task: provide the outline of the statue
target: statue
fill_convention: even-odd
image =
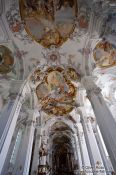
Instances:
[[[45,149],[43,144],[42,143],[39,151],[40,158],[41,157],[48,155],[47,154],[47,150]]]

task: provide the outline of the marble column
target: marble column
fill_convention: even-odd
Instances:
[[[84,86],[86,90],[88,99],[89,99],[93,108],[94,114],[95,112],[96,119],[100,129],[102,135],[108,152],[114,169],[116,172],[116,123],[110,111],[107,106],[101,93],[101,92],[100,88],[97,87],[93,81],[92,77],[88,76],[82,78],[82,83]]]
[[[91,167],[90,170],[91,172],[93,169],[93,174],[96,175],[102,171],[102,175],[105,175],[106,174],[102,159],[99,149],[98,145],[95,138],[94,132],[93,132],[91,123],[89,119],[87,119],[86,114],[83,108],[82,110],[81,108],[82,112],[81,114],[80,112],[81,116],[81,120],[85,136],[86,141],[89,154],[91,164],[92,165],[87,167]],[[98,168],[97,162],[101,163],[100,164],[100,165]]]
[[[14,104],[9,117],[9,122],[11,123],[7,123],[7,124],[4,129],[0,142],[0,163],[1,161],[0,166],[0,174],[1,172],[3,167],[7,154],[11,141],[16,124],[17,120],[17,119],[19,115],[20,110],[22,105],[22,97],[18,96],[17,97],[17,98]]]
[[[39,163],[39,150],[41,143],[41,129],[39,125],[37,129],[36,127],[35,141],[34,149],[33,154],[32,165],[31,170],[31,174],[34,174],[32,173],[37,172]]]
[[[112,168],[109,164],[108,157],[107,157],[104,149],[103,144],[101,140],[100,134],[100,130],[98,130],[97,125],[94,129],[93,127],[95,135],[97,143],[98,143],[98,145],[101,155],[103,161],[107,174],[107,175],[111,175]]]
[[[74,134],[75,148],[78,159],[79,173],[82,171],[83,171],[82,165],[83,167],[82,162],[81,154],[79,141],[77,135],[77,134]]]
[[[78,130],[78,136],[80,141],[81,153],[82,151],[81,155],[82,153],[82,159],[83,157],[82,161],[83,165],[83,170],[86,171],[86,167],[91,167],[91,165],[89,156],[88,152],[89,154],[87,147],[86,140],[85,139],[85,135],[83,127],[81,123],[79,123],[77,124]],[[90,172],[90,175],[92,175],[92,172]]]
[[[7,174],[11,169],[11,172],[13,168],[13,164],[11,160],[11,156],[13,152],[16,141],[17,136],[19,129],[20,128],[16,128],[13,135],[9,149],[7,155],[4,165],[3,170],[2,168],[2,173],[0,174]]]
[[[21,108],[23,103],[24,102],[27,95],[28,92],[29,94],[27,87],[27,81],[25,81],[21,87],[14,103],[11,111],[9,115],[9,119],[6,124],[1,137],[0,140],[0,174],[2,171],[2,169],[4,165],[5,161],[8,151],[11,141],[16,125],[16,124],[20,111]]]
[[[77,166],[79,163],[78,153],[76,151],[76,147],[74,138],[73,137],[72,144],[72,149],[74,153],[74,164]],[[79,166],[78,165],[78,167],[79,167]]]
[[[0,150],[1,150],[4,143],[4,141],[6,137],[7,133],[9,129],[9,127],[11,123],[13,116],[11,115],[10,114],[12,110],[15,100],[12,100],[10,98],[8,102],[3,109],[2,113],[1,111],[0,124]]]
[[[15,175],[27,175],[29,174],[29,170],[31,159],[32,149],[34,136],[35,126],[35,122],[34,117],[32,117],[30,116],[30,120],[29,118],[26,122],[26,126],[24,126],[24,128],[21,140],[20,146],[18,151],[17,158],[15,162],[14,168],[12,174]],[[30,115],[32,114],[32,116],[33,116],[32,112],[30,110]]]
[[[32,153],[32,149],[34,137],[35,125],[35,121],[33,120],[31,120],[29,126],[30,124],[29,128],[30,126],[30,131],[28,143],[26,155],[25,163],[24,168],[23,175],[28,175],[29,174],[29,170],[30,166]]]

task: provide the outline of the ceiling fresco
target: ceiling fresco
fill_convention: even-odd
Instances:
[[[0,45],[0,80],[4,80],[2,79],[9,80],[22,80],[24,75],[24,69],[23,58],[21,58],[27,54],[28,53],[22,50],[19,51],[19,50],[14,42],[10,41],[9,43],[5,43],[2,45]]]
[[[27,32],[32,38],[43,46],[48,48],[53,45],[60,46],[69,38],[70,34],[74,31],[75,27],[75,25],[74,21],[76,17],[77,13],[77,5],[76,0],[61,0],[63,1],[55,0],[32,0],[34,1],[28,0],[20,0],[20,11],[21,17],[25,25],[25,29]]]
[[[0,74],[6,74],[10,72],[11,72],[14,62],[14,60],[11,50],[5,46],[1,45],[0,46]]]
[[[39,102],[41,105],[42,110],[48,114],[53,115],[57,115],[55,116],[61,115],[59,116],[65,115],[70,112],[71,112],[75,105],[76,89],[71,80],[79,80],[79,75],[71,68],[67,68],[65,71],[63,68],[59,67],[49,67],[44,73],[40,70],[36,71],[34,76],[36,81],[40,81],[40,82],[36,89],[36,92]],[[42,74],[43,76],[42,81],[40,77]]]
[[[47,45],[47,48],[40,44],[34,40],[30,36],[26,29],[26,25],[25,20],[21,20],[22,16],[20,12],[21,12],[21,7],[22,1],[21,1],[21,5],[18,1],[11,0],[13,1],[11,2],[6,10],[6,22],[8,23],[9,31],[10,34],[15,45],[15,56],[17,60],[17,57],[20,65],[20,79],[24,79],[28,77],[29,73],[37,67],[37,65],[48,65],[48,67],[54,65],[68,65],[72,67],[77,69],[81,75],[82,69],[82,64],[83,52],[82,52],[86,38],[85,37],[81,37],[77,31],[83,33],[86,29],[87,31],[88,27],[80,26],[80,23],[81,22],[84,23],[84,21],[87,21],[84,18],[85,15],[88,19],[88,17],[86,14],[86,5],[78,11],[78,15],[75,17],[76,13],[73,13],[74,17],[75,18],[70,18],[73,22],[74,30],[71,34],[67,35],[67,39],[69,39],[65,42],[62,40],[65,43],[61,43],[61,45],[54,44],[54,43],[48,47]],[[75,7],[72,7],[73,11],[75,11],[75,8],[77,8],[75,4],[71,2]],[[70,22],[70,19],[66,18],[68,19],[66,20]],[[65,37],[64,33],[62,37]],[[80,22],[79,23],[78,24],[78,19]],[[57,46],[61,46],[62,47],[57,47]],[[82,16],[82,19],[80,20],[80,19]],[[68,11],[67,14],[68,12],[70,16],[70,14]],[[83,27],[84,31],[82,29]],[[69,4],[72,6],[70,3]]]
[[[53,134],[56,134],[57,130],[58,132],[67,131],[71,131],[71,129],[67,126],[69,125],[66,125],[63,121],[59,121],[55,123],[54,123],[52,127],[51,126],[51,131],[49,131]],[[58,134],[58,133],[57,132],[57,134]]]
[[[80,79],[80,75],[84,75],[84,69],[91,69],[91,75],[94,69],[94,74],[98,76],[102,74],[106,74],[109,70],[104,68],[112,67],[112,73],[115,68],[114,66],[116,62],[116,54],[115,47],[111,44],[105,41],[99,41],[102,39],[97,37],[92,39],[92,45],[91,40],[87,49],[86,48],[87,38],[89,26],[91,10],[89,5],[83,0],[83,2],[79,1],[77,5],[74,0],[32,0],[22,0],[18,1],[12,0],[8,3],[8,6],[5,10],[5,15],[7,26],[7,31],[9,32],[10,40],[13,41],[13,47],[9,42],[6,46],[11,49],[13,53],[12,60],[9,65],[7,60],[9,71],[8,73],[3,73],[3,69],[1,69],[1,65],[3,67],[3,59],[0,56],[0,78],[1,80],[5,79],[24,80],[29,76],[30,72],[34,71],[39,65],[40,70],[36,70],[33,78],[33,82],[41,82],[38,86],[36,90],[38,97],[39,105],[41,101],[42,108],[44,115],[48,116],[50,113],[50,117],[53,115],[65,115],[69,113],[74,107],[73,98],[75,102],[75,95],[73,95],[73,91],[75,91],[75,88],[71,81],[76,81]],[[64,71],[53,70],[50,72],[45,69],[52,66],[62,66]],[[92,58],[90,61],[89,55],[92,54]],[[78,69],[79,75],[74,71]],[[67,70],[66,66],[70,66]],[[44,65],[47,67],[43,69]],[[63,82],[65,85],[62,87]],[[94,67],[91,67],[93,63]],[[42,6],[44,8],[39,8]],[[68,102],[66,105],[66,100]],[[75,13],[78,12],[78,15]],[[98,43],[96,46],[96,42]],[[4,64],[6,64],[5,60]],[[51,103],[54,105],[53,107]]]
[[[84,14],[80,14],[79,19],[78,17],[78,21],[80,28],[85,29],[88,27],[89,22],[89,18],[88,17],[86,13],[86,15]]]
[[[8,42],[1,42],[0,51],[0,118],[4,119],[6,114],[12,109],[15,99],[21,99],[22,107],[19,115],[18,122],[25,127],[32,124],[33,126],[37,127],[37,139],[41,138],[41,142],[46,144],[48,148],[52,142],[55,146],[53,150],[56,150],[56,154],[61,158],[65,152],[70,152],[71,143],[77,144],[73,138],[74,133],[79,134],[81,140],[83,143],[83,133],[81,127],[76,124],[81,122],[81,112],[79,111],[85,112],[87,117],[94,117],[92,106],[89,101],[84,87],[82,83],[84,78],[92,79],[103,92],[102,94],[110,110],[112,105],[116,109],[116,88],[115,84],[116,76],[113,77],[115,80],[106,78],[102,75],[116,74],[116,47],[110,43],[112,39],[107,39],[108,34],[102,35],[106,29],[106,14],[107,9],[102,10],[103,4],[97,0],[19,0],[4,0],[4,13],[0,18],[3,19],[3,28],[4,32],[8,33],[9,38]],[[114,33],[115,26],[109,22],[108,29],[108,33],[110,24],[112,33]],[[24,93],[20,93],[20,87],[23,88],[24,84]],[[100,9],[94,5],[98,2],[100,5]],[[104,79],[99,81],[99,77]],[[0,42],[1,40],[1,31],[0,33]],[[1,30],[1,22],[0,24],[0,32]],[[50,139],[44,137],[49,136]],[[102,39],[103,36],[106,40]],[[102,25],[104,25],[104,31]],[[116,110],[113,113],[116,114]],[[94,121],[92,126],[94,126]]]
[[[103,40],[99,42],[96,46],[93,51],[93,56],[96,63],[98,67],[104,68],[111,67],[116,65],[116,49],[112,44],[105,40]]]

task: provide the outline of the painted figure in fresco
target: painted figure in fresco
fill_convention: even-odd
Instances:
[[[57,10],[60,10],[63,5],[65,7],[68,6],[72,8],[74,5],[74,1],[72,0],[57,0]]]
[[[12,67],[14,63],[14,59],[10,50],[6,47],[1,45],[0,48],[0,73],[3,74],[9,73],[12,69]]]
[[[74,19],[76,12],[75,4],[76,0],[29,0],[22,0],[20,1],[21,15],[22,19],[25,24],[25,28],[28,34],[31,35],[32,38],[41,44],[45,47],[49,48],[52,45],[59,46],[61,45],[68,39],[70,34],[74,31],[75,26],[74,21]]]
[[[39,0],[26,0],[26,5],[30,8],[31,8],[36,11],[37,11],[38,1]]]
[[[74,104],[73,97],[75,97],[75,88],[71,82],[67,80],[65,76],[59,72],[63,70],[53,70],[50,72],[48,72],[47,76],[46,74],[45,82],[44,82],[39,85],[38,86],[36,90],[37,95],[41,105],[41,109],[47,113],[57,115],[61,115],[66,114],[72,110]],[[44,88],[44,92],[43,90]],[[42,93],[43,92],[45,93]]]
[[[54,20],[54,4],[53,0],[44,0],[44,4],[45,10],[47,13],[47,15],[50,15],[51,19]]]
[[[104,39],[102,40],[104,41],[99,42],[96,46],[93,52],[94,58],[96,62],[96,64],[100,67],[110,67],[114,65],[116,65],[116,50],[109,42]]]
[[[17,20],[13,21],[15,22],[10,23],[10,25],[9,26],[13,33],[14,32],[19,32],[21,29],[21,22]]]
[[[86,16],[82,15],[81,15],[78,20],[79,22],[79,27],[83,28],[87,28],[88,26],[88,21]]]
[[[105,51],[108,52],[110,52],[111,48],[112,50],[112,45],[104,39],[103,39],[99,46],[100,47]]]
[[[29,9],[28,8],[29,13],[33,13],[34,14],[35,12],[36,16],[39,15],[43,15],[41,16],[51,19],[55,18],[54,17],[54,7],[53,0],[26,0],[26,5]]]

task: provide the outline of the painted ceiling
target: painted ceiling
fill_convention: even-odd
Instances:
[[[37,0],[32,1],[30,0],[20,0],[20,9],[22,20],[24,21],[25,25],[25,29],[30,36],[36,41],[38,42],[45,47],[49,47],[53,45],[58,46],[62,45],[69,37],[72,32],[73,32],[75,27],[74,20],[77,15],[77,1],[75,0],[65,0],[61,1],[55,0],[56,1],[50,0],[43,0],[45,1]]]
[[[0,79],[1,81],[5,80],[10,87],[10,81],[23,81],[28,77],[32,77],[33,84],[36,83],[35,89],[39,103],[41,100],[41,103],[43,110],[46,114],[57,115],[63,115],[69,113],[73,108],[73,101],[75,97],[75,86],[74,81],[77,83],[79,79],[85,75],[92,75],[96,79],[105,74],[108,81],[109,74],[115,74],[116,56],[116,46],[114,41],[116,29],[115,25],[116,17],[112,7],[113,2],[108,1],[106,4],[104,1],[100,7],[98,2],[96,0],[95,6],[92,8],[92,1],[61,0],[63,1],[55,0],[56,1],[50,0],[22,0],[18,1],[12,0],[5,0],[4,2],[0,1],[5,4],[5,8],[1,9],[0,10],[3,14],[0,18],[0,41]],[[5,83],[2,83],[1,93],[4,92]],[[92,17],[91,14],[91,9],[95,12],[96,16]],[[104,15],[107,15],[102,19],[102,11],[106,10]],[[50,97],[50,102],[48,96],[53,92],[54,97]],[[59,67],[63,69],[61,72],[55,68]],[[52,71],[51,72],[47,71],[49,67]],[[111,78],[109,82],[115,82]],[[51,107],[51,101],[55,105]],[[96,23],[91,20],[96,20]],[[48,101],[45,101],[46,96]],[[70,105],[65,102],[70,102]],[[100,24],[104,24],[104,26]]]
[[[36,90],[36,92],[39,102],[42,106],[42,111],[43,109],[46,113],[55,115],[56,116],[61,116],[65,115],[70,112],[71,112],[75,105],[75,100],[74,100],[76,96],[76,88],[73,84],[70,79],[71,76],[72,80],[74,77],[78,82],[78,76],[76,73],[76,71],[70,68],[67,68],[67,70],[65,70],[60,67],[52,67],[47,69],[42,81],[40,83],[37,87]],[[41,75],[41,70],[40,73]]]
[[[14,57],[13,59],[12,53],[9,48],[8,48],[4,46],[0,45],[0,73],[3,74],[9,73],[12,69],[12,67],[14,63]]]
[[[76,68],[80,73],[84,74],[83,65],[84,57],[88,57],[89,53],[94,52],[91,58],[91,62],[90,69],[93,69],[93,65],[104,67],[104,64],[108,65],[109,67],[115,65],[115,48],[113,45],[113,51],[110,55],[106,57],[106,52],[103,47],[98,49],[98,42],[102,39],[98,37],[93,40],[88,41],[89,36],[88,35],[90,16],[90,11],[91,6],[87,2],[73,1],[67,0],[61,1],[49,1],[33,0],[35,1],[25,0],[15,1],[13,0],[8,3],[7,0],[4,14],[6,19],[5,23],[7,26],[8,38],[12,38],[8,42],[9,48],[13,54],[14,60],[16,59],[15,63],[10,73],[5,74],[6,78],[13,78],[11,72],[16,73],[15,79],[25,79],[34,68],[38,65],[59,65],[66,64]],[[114,26],[110,25],[111,29],[110,30],[114,31]],[[113,14],[112,17],[109,21],[114,20]],[[107,63],[114,59],[113,63]],[[18,71],[14,70],[16,65]],[[100,55],[100,58],[97,58],[96,55]],[[84,47],[89,47],[88,51]],[[103,58],[105,63],[104,62],[102,66]],[[39,8],[42,6],[44,8]]]
[[[74,132],[77,135],[77,127],[79,128],[80,134],[83,136],[82,128],[76,125],[81,122],[80,111],[78,110],[84,110],[88,121],[90,120],[93,124],[96,124],[95,115],[91,104],[87,96],[86,91],[82,84],[82,80],[84,76],[90,76],[100,89],[105,101],[114,117],[116,120],[116,5],[114,1],[108,0],[54,0],[0,0],[0,121],[8,122],[7,118],[13,108],[14,101],[18,98],[25,97],[25,100],[21,100],[23,104],[17,121],[17,125],[24,125],[24,127],[32,122],[37,122],[36,128],[41,128],[39,138],[42,134],[42,143],[46,143],[46,136],[49,136],[49,142],[45,145],[49,147],[53,142],[54,146],[54,150],[58,153],[69,151],[72,144]],[[24,84],[24,89],[23,94],[20,93],[20,89]],[[34,112],[35,119],[31,120]],[[0,130],[4,129],[4,124],[0,129]]]
[[[104,41],[101,41],[98,43],[93,51],[93,56],[97,65],[100,67],[106,68],[104,67],[110,67],[116,65],[116,49],[112,44],[108,42],[103,40]]]

